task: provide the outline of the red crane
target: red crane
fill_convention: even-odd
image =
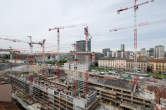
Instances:
[[[57,32],[57,53],[61,52],[60,51],[60,31],[61,29],[72,28],[79,26],[86,26],[86,24],[80,24],[76,25],[64,26],[62,26],[51,28],[50,27],[48,31],[51,31],[56,30]],[[60,77],[60,56],[58,56],[58,57],[57,61],[58,59],[57,64],[57,75],[59,79]]]
[[[95,56],[91,53],[89,53],[88,45],[89,37],[90,35],[88,30],[88,26],[87,25],[84,29],[85,38],[86,42],[86,47],[85,45],[86,51],[86,53],[77,53],[76,50],[76,44],[73,44],[75,49],[74,53],[76,57],[77,56],[89,56],[89,57],[91,61],[93,56]],[[87,95],[88,91],[88,79],[89,75],[88,70],[86,70],[85,75],[85,81],[86,85],[85,83],[86,88],[85,86],[86,90],[85,92]],[[87,65],[89,63],[88,58],[86,59],[87,61]],[[76,61],[77,61],[77,59],[73,60]],[[76,85],[77,85],[77,84],[76,83]]]
[[[41,40],[43,41],[36,42],[32,41],[32,36],[26,36],[29,37],[30,41],[29,44],[31,52],[32,54],[33,50],[33,45],[36,44],[41,46],[42,48],[43,59],[43,63],[44,65],[45,52],[45,45],[46,39]],[[32,57],[32,56],[31,55],[31,57]]]
[[[75,75],[75,79],[73,81],[73,93],[75,94],[72,94],[76,97],[77,96],[78,82],[77,69],[76,71],[77,67],[77,60],[78,62],[76,48],[76,44],[72,44],[72,45],[74,48],[73,52],[74,54],[74,62],[75,66],[74,69]]]
[[[84,33],[86,37],[85,39],[86,41],[86,52],[88,52],[88,45],[89,37],[88,26],[84,28]]]
[[[31,42],[28,42],[29,45],[32,53],[33,49],[33,44],[37,44],[41,46],[42,47],[42,51],[44,54],[45,49],[45,45],[46,39],[41,40],[43,41],[36,42],[32,41],[32,36],[26,36],[29,37],[30,41]]]
[[[74,60],[74,61],[77,66],[77,60],[78,62],[77,56],[89,56],[89,57],[91,61],[93,56],[95,56],[91,53],[85,52],[87,53],[81,53],[76,51],[76,46],[78,45],[74,44],[73,43],[74,51],[73,52],[75,57]],[[88,70],[86,70],[85,75],[85,81],[86,85],[85,83],[86,88],[85,86],[86,90],[85,92],[87,95],[88,91],[88,79],[89,75]],[[77,96],[77,92],[78,86],[77,88],[78,84],[78,81],[76,80],[75,79],[73,83],[74,85],[74,89],[73,87],[74,95],[75,96]],[[87,63],[88,63],[88,62],[87,61]],[[76,79],[77,79],[77,78],[76,77]]]
[[[64,26],[58,26],[60,27],[49,28],[49,32],[50,31],[56,30],[57,32],[57,51],[59,54],[60,46],[60,29],[73,28],[79,26],[86,26],[86,24],[79,24],[77,25]]]
[[[42,46],[43,47],[42,51],[43,49],[43,55],[44,53],[44,45],[46,40],[44,38],[44,40],[40,42],[36,42],[38,43],[32,41],[32,36],[27,36],[30,38],[30,42],[25,42],[21,40],[15,39],[1,38],[0,39],[5,40],[11,41],[14,42],[22,42],[28,44],[29,44],[30,48],[31,48],[31,52],[32,52],[33,44],[38,44]],[[33,84],[33,77],[31,72],[30,71],[29,69],[29,76],[30,74],[29,78],[30,84]],[[32,65],[33,63],[33,55],[29,56],[29,64]],[[15,52],[13,53],[18,53],[21,51],[11,51],[11,53]],[[12,64],[10,67],[12,68]],[[11,50],[12,50],[12,49],[11,48]]]
[[[139,0],[134,0],[134,6],[129,7],[117,10],[117,13],[120,14],[120,12],[131,9],[133,8],[134,10],[134,47],[137,53],[137,18],[136,14],[137,10],[139,7],[140,6],[147,4],[154,1],[155,0],[148,0],[139,4],[137,4],[137,1]],[[137,58],[135,55],[135,60],[137,63]],[[135,71],[136,73],[137,66],[135,66]]]
[[[137,27],[141,27],[154,24],[162,23],[166,22],[166,19],[160,19],[162,20],[158,20],[149,22],[147,21],[148,22],[144,22],[137,24]],[[134,28],[136,26],[126,26],[128,27],[123,27],[111,29],[110,28],[109,32],[114,32],[122,30],[131,29],[129,28]]]
[[[16,56],[15,61],[16,64],[17,54],[21,52],[20,51],[12,49],[10,46],[9,49],[8,49],[10,53],[10,60],[14,59],[13,58],[13,54],[14,55]],[[0,40],[5,40],[15,42],[19,42],[28,43],[21,40],[15,39],[4,38],[0,37]],[[10,73],[12,70],[12,63],[10,63]]]
[[[30,40],[29,44],[31,52],[32,54],[33,50],[32,39],[32,36],[27,36]]]
[[[133,25],[134,29],[134,47],[137,55],[137,36],[138,36],[137,33],[137,26],[138,28],[137,21],[137,13],[136,13],[138,8],[140,8],[138,7],[149,3],[155,1],[153,0],[148,0],[144,2],[137,4],[138,0],[134,0],[134,6],[129,7],[125,8],[124,8],[117,10],[117,13],[120,14],[120,12],[131,9],[133,8],[134,10],[134,27]],[[123,29],[127,29],[125,28],[119,28],[117,29],[110,30],[112,31],[110,32],[115,31],[122,30]],[[137,64],[135,64],[135,69],[134,69],[136,73],[137,69]],[[134,58],[135,62],[137,62],[137,56],[136,54],[135,56],[135,60]],[[141,24],[140,26],[146,25],[146,22],[145,24]],[[137,77],[138,77],[139,76],[134,76]],[[139,78],[135,78],[137,79]]]
[[[29,43],[21,40],[16,39],[12,39],[0,37],[0,40],[5,40],[9,41],[16,42]]]
[[[89,31],[88,31],[88,26],[84,28],[85,40],[86,40],[86,53],[83,54],[80,54],[80,55],[83,55],[83,56],[89,56],[90,60],[92,60],[93,54],[87,52],[89,52],[89,49],[88,49],[88,41],[89,41],[89,36],[90,36]],[[88,70],[86,71],[86,73],[85,73],[85,82],[86,82],[86,94],[88,93],[88,77],[89,77],[89,73],[88,73]],[[87,57],[87,65],[89,62]],[[79,54],[78,54],[79,55]]]
[[[0,40],[4,40],[11,41],[16,43],[16,42],[29,43],[21,40],[16,39],[12,39],[0,37]],[[15,50],[10,47],[9,51],[11,55],[11,59],[12,58],[12,54],[15,54],[16,56],[16,53],[20,53],[20,51]],[[16,59],[15,62],[16,64]]]
[[[88,81],[89,73],[87,69],[85,73],[85,77],[86,89],[86,95],[88,92]],[[91,53],[76,53],[76,55],[81,56],[89,56],[90,60],[92,61],[92,59],[94,55]]]
[[[42,48],[43,59],[42,57],[43,61],[42,61],[44,65],[44,60],[45,56],[44,58],[45,54],[44,51],[45,53],[45,43],[46,39],[41,40],[43,41],[36,42],[32,41],[32,36],[26,36],[29,37],[30,41],[29,44],[31,52],[32,54],[33,50],[33,45],[36,44],[41,46]],[[30,71],[29,69],[29,76],[30,74],[29,79],[31,86],[33,83],[33,75]],[[33,55],[30,55],[29,58],[29,64],[32,65],[33,65]]]
[[[129,7],[125,8],[124,8],[117,10],[117,13],[120,14],[120,12],[130,9],[134,8],[134,12],[137,8],[138,10],[138,7],[149,3],[149,2],[153,2],[155,0],[148,0],[139,4],[137,4],[137,1],[139,0],[134,0],[134,6]]]

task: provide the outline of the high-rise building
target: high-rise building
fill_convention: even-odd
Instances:
[[[124,52],[125,50],[125,44],[121,44],[121,51]]]
[[[102,50],[102,53],[105,55],[103,56],[107,56],[110,51],[110,48],[106,48]]]
[[[114,57],[115,59],[116,55],[116,51],[112,51],[112,57]]]
[[[156,46],[155,47],[155,58],[164,58],[164,56],[165,50],[164,52],[165,47],[162,45],[158,45]]]
[[[140,52],[141,56],[147,56],[147,53],[145,48],[142,48]]]
[[[127,57],[125,55],[125,44],[121,44],[121,56],[119,57],[123,58]]]
[[[123,58],[124,57],[124,53],[120,50],[119,50],[117,51],[116,52],[116,58]]]
[[[107,52],[107,56],[110,57],[112,57],[112,51],[108,51],[110,52]]]
[[[148,57],[154,57],[154,48],[149,48],[151,49],[147,50],[147,53]]]
[[[84,40],[79,40],[81,41],[76,41],[76,48],[77,52],[86,52],[86,41]],[[91,52],[91,39],[89,39],[88,44],[88,51]]]

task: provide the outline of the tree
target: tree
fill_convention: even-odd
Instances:
[[[152,72],[152,69],[149,65],[147,68],[147,72],[149,73]]]
[[[5,59],[9,59],[11,57],[9,55],[5,55],[4,58]]]

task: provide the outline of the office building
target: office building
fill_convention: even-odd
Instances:
[[[121,51],[124,52],[125,50],[125,44],[121,44]]]
[[[155,47],[155,58],[164,58],[164,56],[165,50],[164,52],[165,47],[162,45],[158,45],[156,46]]]
[[[86,41],[84,40],[79,40],[81,41],[76,41],[76,48],[77,52],[86,52]],[[91,52],[91,39],[89,39],[88,44],[88,51]]]
[[[147,56],[150,57],[154,57],[154,48],[149,48],[151,49],[147,50]]]
[[[145,48],[142,48],[140,51],[141,56],[147,56],[147,52]]]
[[[105,55],[103,56],[107,56],[110,51],[110,48],[106,48],[102,50],[102,53]]]

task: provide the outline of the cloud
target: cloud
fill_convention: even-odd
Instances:
[[[33,36],[33,40],[36,41],[42,40],[43,38],[47,39],[46,43],[46,47],[51,47],[50,50],[56,50],[56,46],[51,48],[52,45],[56,45],[57,40],[57,35],[56,31],[48,32],[48,28],[56,26],[70,25],[83,23],[87,23],[89,27],[89,33],[93,36],[92,45],[94,51],[100,51],[102,48],[109,47],[113,49],[120,47],[120,44],[123,43],[129,48],[133,48],[133,31],[132,29],[121,31],[122,32],[111,33],[107,30],[117,27],[122,27],[130,25],[133,25],[133,10],[127,10],[118,15],[116,12],[117,9],[128,7],[133,5],[133,2],[130,0],[106,0],[102,1],[96,0],[11,0],[4,0],[0,2],[1,11],[0,9],[0,35],[9,35],[8,38],[14,38],[23,40],[28,41],[29,39],[25,37],[29,35]],[[159,18],[166,18],[165,12],[166,8],[164,5],[166,1],[159,0],[146,5],[139,8],[138,13],[138,22],[148,21],[152,21]],[[158,40],[159,44],[161,39],[163,40],[166,32],[164,31],[166,24],[161,24],[163,25],[158,25],[146,27],[139,30],[138,36],[139,44],[145,47],[150,47],[151,45],[155,45],[155,43],[151,43],[148,38],[152,35],[153,40]],[[74,43],[77,40],[85,39],[83,27],[78,27],[76,28],[60,30],[61,40],[61,49],[67,51],[71,50],[72,48],[70,44]],[[7,41],[0,41],[0,48],[8,48],[10,45],[14,48],[24,48],[29,49],[28,45],[25,45],[21,43],[14,43]],[[39,49],[39,46],[35,46],[34,49]],[[145,0],[140,0],[141,3]],[[158,39],[155,38],[157,35]],[[143,44],[140,43],[143,41]]]

